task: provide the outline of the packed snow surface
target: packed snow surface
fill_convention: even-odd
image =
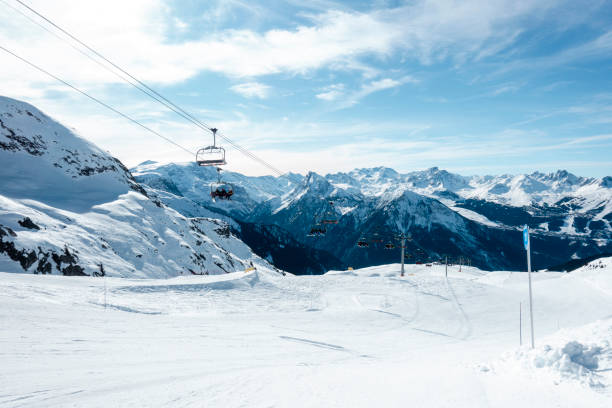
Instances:
[[[528,347],[527,273],[494,272],[486,273],[474,268],[449,267],[447,279],[444,265],[407,265],[405,277],[399,277],[399,264],[345,271],[332,271],[322,276],[285,276],[268,269],[214,276],[185,276],[168,279],[135,279],[50,276],[0,273],[0,385],[0,406],[17,407],[85,406],[90,407],[176,406],[247,407],[612,407],[612,272],[610,258],[568,274],[543,272],[533,274],[534,310],[536,349]],[[523,346],[519,346],[519,303],[523,309]]]

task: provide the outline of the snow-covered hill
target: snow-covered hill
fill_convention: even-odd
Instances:
[[[67,275],[102,274],[127,277],[165,277],[196,273],[216,274],[246,269],[251,261],[261,264],[266,263],[253,254],[247,246],[231,234],[227,224],[216,219],[188,218],[165,205],[136,182],[130,173],[119,161],[28,104],[0,96],[0,269],[4,271],[44,273],[61,273]]]
[[[304,176],[294,175],[278,178],[265,177],[255,178],[229,172],[223,177],[234,184],[237,194],[233,201],[213,203],[207,195],[210,182],[214,180],[214,172],[189,164],[161,164],[148,162],[132,170],[138,181],[166,190],[167,196],[161,200],[184,214],[193,214],[193,208],[203,208],[229,215],[240,221],[280,227],[299,241],[316,249],[328,251],[348,265],[362,266],[395,261],[398,257],[396,251],[385,251],[380,242],[366,250],[354,246],[359,238],[373,239],[374,234],[389,242],[401,233],[412,234],[408,247],[412,259],[426,260],[448,255],[454,258],[467,257],[485,269],[507,268],[518,269],[525,267],[519,230],[528,223],[538,245],[533,254],[534,265],[540,268],[612,250],[612,187],[609,178],[598,179],[578,177],[564,171],[546,175],[539,173],[515,176],[461,176],[436,168],[404,174],[382,167],[321,176],[313,172]],[[307,237],[308,231],[327,217],[340,221],[337,225],[327,225],[326,237]]]
[[[527,274],[499,271],[487,273],[473,267],[449,267],[447,279],[443,265],[408,265],[405,277],[400,277],[398,263],[361,269],[332,271],[322,276],[281,276],[266,268],[218,276],[184,276],[160,280],[139,280],[60,277],[0,273],[0,320],[3,324],[0,359],[1,407],[141,407],[394,407],[453,408],[516,407],[605,408],[612,406],[612,261],[609,257],[573,273],[533,273],[535,349],[530,349],[529,336]],[[522,304],[522,347],[520,343],[519,308]]]

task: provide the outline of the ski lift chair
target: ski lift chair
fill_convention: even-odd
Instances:
[[[234,193],[232,185],[228,183],[212,183],[211,186],[211,196],[214,200],[216,198],[229,200]]]
[[[395,248],[395,245],[391,242],[389,242],[385,244],[385,249],[390,250]]]
[[[333,211],[329,210],[330,211],[326,211],[321,222],[323,224],[328,224],[326,225],[333,224],[337,224],[339,223],[336,215]]]
[[[367,248],[369,247],[369,243],[363,238],[360,238],[357,242],[357,246],[361,248]]]
[[[323,222],[321,223],[326,224],[338,224],[338,220],[334,219],[325,219],[321,221]]]
[[[216,134],[219,129],[213,128],[209,129],[211,130],[213,137],[213,145],[202,148],[197,151],[196,156],[196,163],[200,166],[221,166],[227,164],[225,158],[225,149],[221,147],[216,146]]]
[[[225,149],[221,147],[213,146],[209,146],[198,150],[196,154],[196,161],[199,166],[219,166],[227,164],[225,158]]]
[[[308,236],[324,236],[326,233],[326,229],[324,228],[316,227],[312,227],[309,233],[308,232]]]

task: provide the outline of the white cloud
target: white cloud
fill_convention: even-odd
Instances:
[[[256,82],[249,82],[232,86],[230,89],[234,92],[239,94],[244,97],[249,98],[253,98],[266,99],[269,95],[270,87],[264,84]]]
[[[374,81],[364,86],[363,87],[361,92],[364,94],[369,94],[378,91],[382,90],[396,87],[404,83],[404,81],[400,81],[393,79],[385,78],[380,80]]]
[[[553,7],[561,8],[558,2],[502,0],[483,2],[479,1],[421,0],[401,7],[377,10],[366,13],[332,10],[312,16],[311,24],[289,29],[273,29],[263,32],[248,30],[228,30],[204,34],[199,38],[181,42],[168,42],[168,32],[186,30],[184,23],[172,16],[169,6],[162,0],[110,0],[103,2],[92,2],[31,0],[33,7],[145,80],[158,83],[177,83],[193,77],[203,71],[213,71],[236,77],[251,77],[279,73],[302,73],[324,67],[339,69],[362,70],[369,79],[376,73],[375,69],[362,61],[362,57],[374,56],[385,58],[398,51],[426,65],[445,58],[461,63],[471,58],[479,59],[499,51],[499,44],[512,45],[525,18],[537,13],[544,15]],[[3,24],[0,28],[0,40],[7,46],[39,62],[51,71],[62,74],[78,82],[101,84],[118,82],[118,79],[94,66],[73,50],[7,8],[0,11]],[[3,84],[23,74],[22,65],[10,63],[2,66],[0,76]],[[603,36],[590,46],[581,50],[584,55],[608,47],[609,36]],[[196,27],[190,27],[190,34],[197,34]]]
[[[373,93],[389,89],[395,88],[407,83],[418,83],[418,80],[410,76],[405,76],[399,79],[385,78],[369,82],[361,86],[361,88],[346,96],[345,100],[341,103],[335,106],[335,109],[343,109],[357,104],[360,100]]]
[[[341,83],[337,84],[333,84],[324,88],[322,93],[316,94],[316,98],[321,99],[327,101],[333,101],[337,99],[343,95],[345,86]]]
[[[188,24],[184,21],[180,19],[175,17],[173,20],[175,28],[180,32],[185,32],[189,28],[189,24]]]
[[[329,91],[317,94],[316,93],[316,98],[328,101],[333,101],[337,99],[343,94],[341,91],[335,90],[331,90]]]

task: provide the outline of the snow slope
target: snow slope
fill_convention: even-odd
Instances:
[[[59,273],[69,275],[104,274],[127,277],[166,277],[195,273],[213,274],[243,270],[252,262],[264,264],[247,246],[231,234],[228,225],[218,220],[205,218],[187,218],[165,205],[136,182],[130,173],[119,161],[28,104],[0,96],[0,226],[0,270],[14,272]]]
[[[109,406],[338,407],[590,407],[609,407],[612,403],[612,294],[607,290],[612,282],[611,258],[603,268],[592,267],[569,274],[541,272],[533,274],[536,350],[519,346],[518,303],[527,304],[527,274],[500,272],[485,273],[475,268],[450,268],[446,279],[444,266],[408,265],[405,278],[398,277],[399,264],[348,271],[334,271],[322,276],[283,277],[268,269],[217,276],[186,276],[163,280],[133,280],[110,278],[42,276],[0,273],[0,311],[2,351],[0,355],[1,407]],[[528,323],[524,320],[523,335],[527,338]]]

